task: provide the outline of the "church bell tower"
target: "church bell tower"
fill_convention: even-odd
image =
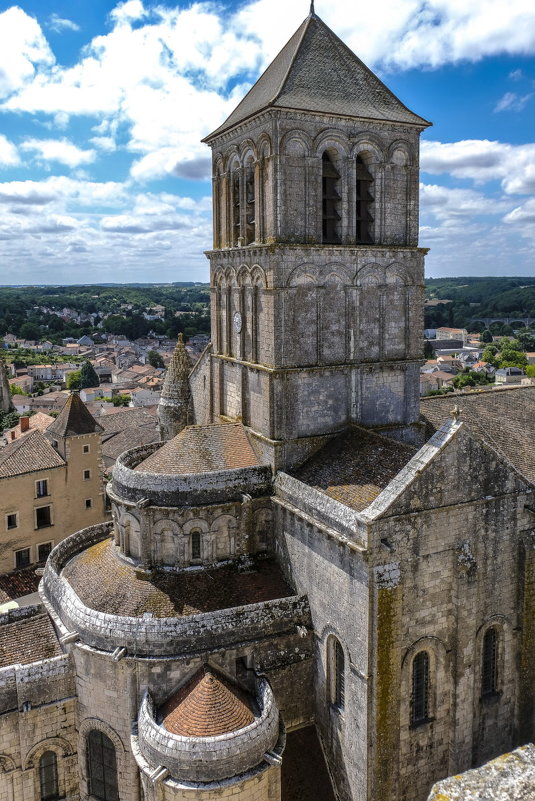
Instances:
[[[223,125],[205,139],[213,151],[214,243],[210,252],[212,300],[211,420],[241,420],[252,436],[257,452],[276,469],[290,469],[353,422],[411,441],[415,437],[419,412],[419,367],[422,356],[424,250],[418,248],[419,135],[430,123],[408,110],[315,14],[313,6],[308,17]]]

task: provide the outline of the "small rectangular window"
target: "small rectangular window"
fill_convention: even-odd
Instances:
[[[6,529],[10,530],[18,527],[18,514],[16,513],[6,514]]]
[[[91,471],[88,469],[87,469],[83,471],[83,479],[85,480],[89,480],[91,477]]]
[[[52,442],[53,447],[57,449],[59,444],[57,440],[53,439]]]
[[[35,497],[37,498],[46,497],[48,494],[48,481],[46,479],[35,481],[36,492]]]
[[[47,543],[42,543],[38,545],[38,562],[45,562],[47,559],[51,551],[53,546],[53,542],[45,542]]]
[[[92,499],[85,499],[85,508],[88,509],[92,507]]]
[[[26,548],[15,551],[15,568],[24,568],[30,564],[30,548]]]
[[[46,506],[44,507],[36,508],[35,511],[36,528],[43,528],[52,525],[51,510],[51,506]]]
[[[90,446],[89,444],[85,444],[84,446],[83,444],[83,453],[86,454],[90,452]]]

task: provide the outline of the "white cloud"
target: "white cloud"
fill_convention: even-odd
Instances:
[[[4,135],[0,134],[0,168],[7,167],[18,166],[20,163],[20,158],[16,146],[5,137]]]
[[[90,142],[99,150],[107,152],[112,152],[116,150],[117,146],[115,141],[113,137],[105,136],[98,136],[90,139]]]
[[[511,202],[493,198],[470,189],[452,188],[441,186],[420,184],[420,197],[422,212],[432,213],[437,220],[448,222],[458,222],[463,218],[474,218],[478,216],[499,215],[511,208]]]
[[[470,179],[479,184],[497,180],[501,181],[503,190],[508,194],[530,194],[535,192],[535,144],[516,145],[486,140],[464,140],[452,143],[443,143],[423,140],[421,147],[421,167],[423,171],[433,174],[447,173],[455,178]]]
[[[535,198],[532,198],[522,205],[514,209],[504,217],[505,222],[522,225],[528,224],[535,225]],[[530,233],[535,234],[535,230],[533,227]]]
[[[48,18],[48,27],[57,32],[61,32],[65,30],[80,31],[80,26],[76,23],[69,19],[60,17],[55,12]]]
[[[509,111],[522,111],[530,99],[533,97],[533,93],[529,93],[525,95],[519,95],[513,92],[508,92],[503,95],[494,108],[494,112]]]
[[[72,168],[91,163],[95,160],[96,155],[94,150],[83,150],[65,139],[59,140],[52,140],[28,139],[20,145],[23,150],[36,153],[40,160],[56,162],[60,163]]]
[[[12,93],[20,90],[32,80],[39,69],[53,66],[55,59],[37,21],[25,13],[21,8],[14,6],[0,14],[0,98],[7,97]]]
[[[139,20],[146,16],[147,12],[145,10],[141,0],[126,0],[126,2],[119,3],[110,13],[110,17],[118,24],[127,24],[133,21]]]

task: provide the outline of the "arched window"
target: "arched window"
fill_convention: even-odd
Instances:
[[[340,201],[340,196],[338,189],[340,175],[336,169],[328,153],[324,151],[322,159],[322,240],[323,243],[337,244],[341,242],[338,228],[338,224],[341,218],[338,212]]]
[[[328,657],[329,685],[330,703],[340,710],[344,708],[345,688],[345,658],[343,649],[337,638],[333,636],[329,638]]]
[[[240,195],[241,193],[240,170],[238,166],[237,168],[233,170],[231,179],[232,181],[231,204],[232,202],[231,215],[232,222],[231,243],[233,246],[237,246],[241,235],[241,208]]]
[[[201,533],[199,530],[191,532],[191,560],[201,560]]]
[[[497,693],[497,677],[498,638],[496,628],[492,627],[486,631],[483,639],[482,660],[481,689],[481,696],[487,696]]]
[[[255,194],[255,166],[251,159],[246,166],[245,177],[246,227],[246,245],[255,242],[256,236]]]
[[[373,244],[372,227],[373,220],[372,211],[374,198],[372,192],[373,178],[366,166],[361,156],[357,156],[356,161],[356,241],[360,244]]]
[[[116,755],[113,743],[105,734],[97,730],[91,730],[87,738],[87,757],[89,788],[89,795],[93,796],[100,801],[119,801],[118,788]]]
[[[412,683],[411,706],[411,723],[415,724],[421,722],[428,720],[429,706],[429,656],[427,652],[421,651],[415,656],[412,667]]]
[[[57,757],[55,752],[50,750],[43,753],[39,761],[40,801],[56,801],[59,797]]]

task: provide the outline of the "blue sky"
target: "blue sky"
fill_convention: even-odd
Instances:
[[[208,280],[207,262],[202,252],[211,242],[210,157],[200,138],[219,125],[309,12],[307,0],[256,0],[249,2],[154,3],[142,0],[117,3],[100,0],[22,0],[18,6],[0,1],[0,283],[59,283]],[[316,11],[412,110],[435,123],[421,138],[421,245],[432,248],[427,259],[427,275],[535,275],[535,3],[524,0],[377,0],[363,14],[351,0],[316,0]]]

